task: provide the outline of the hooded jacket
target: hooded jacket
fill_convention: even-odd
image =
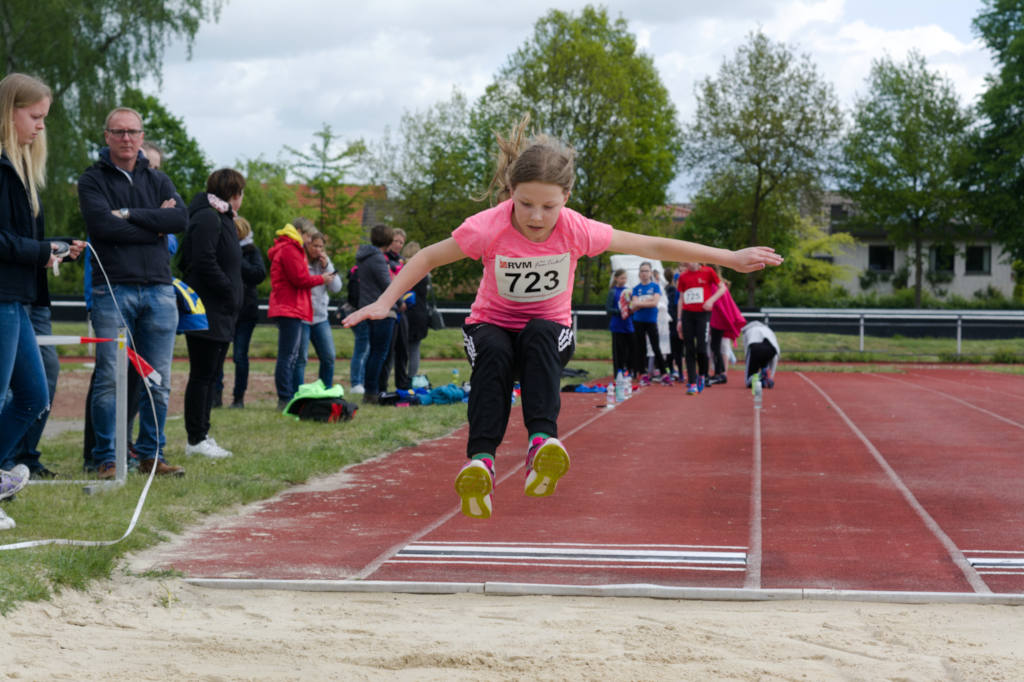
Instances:
[[[270,262],[271,292],[269,301],[268,318],[280,317],[297,318],[308,322],[312,322],[312,310],[311,291],[313,287],[324,283],[324,277],[320,275],[311,275],[301,235],[294,226],[289,224],[276,232],[275,244],[267,251]]]
[[[110,159],[109,148],[103,148],[98,161],[83,173],[78,182],[78,198],[92,247],[99,258],[102,268],[94,267],[92,286],[104,286],[103,269],[113,284],[172,284],[167,235],[184,231],[188,223],[188,214],[185,204],[167,175],[151,168],[145,156],[140,152],[131,174],[117,167]],[[111,213],[122,208],[129,208],[129,218],[125,220]],[[172,198],[176,201],[174,208],[161,208],[161,202]]]
[[[388,260],[381,249],[370,244],[362,244],[357,251],[356,257],[357,273],[359,284],[359,308],[372,304],[391,283],[391,274]]]
[[[26,304],[49,305],[45,266],[50,257],[50,243],[43,240],[44,224],[42,209],[38,216],[33,216],[26,189],[5,151],[0,158],[0,302],[16,302]]]
[[[203,302],[208,320],[208,330],[187,332],[194,336],[220,342],[230,342],[234,337],[235,325],[243,300],[243,288],[241,272],[241,249],[231,213],[219,213],[211,206],[206,192],[201,192],[194,197],[189,207],[190,219],[187,232],[180,249],[180,263],[183,269],[188,268],[183,280],[195,290]]]

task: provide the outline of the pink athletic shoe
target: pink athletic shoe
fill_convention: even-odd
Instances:
[[[538,436],[533,439],[527,455],[526,468],[527,473],[524,492],[527,496],[536,497],[548,496],[554,493],[557,481],[569,470],[570,458],[562,443],[557,438],[551,437],[545,439]]]
[[[455,489],[461,500],[461,510],[464,515],[473,518],[485,519],[490,518],[492,511],[492,502],[491,495],[494,485],[494,471],[492,459],[475,459],[469,461],[460,471],[455,482]]]

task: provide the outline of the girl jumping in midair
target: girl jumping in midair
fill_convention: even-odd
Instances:
[[[571,325],[571,301],[576,263],[581,256],[596,256],[607,250],[673,261],[716,262],[744,273],[779,264],[784,260],[768,246],[731,251],[673,239],[634,234],[588,218],[567,207],[574,181],[574,150],[546,134],[526,139],[524,134],[529,117],[524,117],[507,139],[497,134],[499,149],[496,171],[489,190],[501,203],[467,218],[448,238],[424,248],[410,260],[376,301],[347,316],[343,322],[348,328],[364,320],[385,318],[397,299],[433,269],[467,257],[483,261],[483,277],[463,329],[465,350],[472,368],[468,410],[469,432],[466,462],[454,481],[464,515],[487,519],[493,514],[491,496],[495,478],[495,454],[504,437],[510,412],[513,382],[520,380],[523,416],[527,434],[525,495],[535,497],[551,496],[571,461],[558,433],[561,371],[571,358],[576,343]]]

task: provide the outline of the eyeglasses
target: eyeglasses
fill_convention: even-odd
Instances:
[[[139,129],[106,129],[106,132],[115,137],[125,137],[125,136],[133,138],[137,137],[143,133],[143,131]]]

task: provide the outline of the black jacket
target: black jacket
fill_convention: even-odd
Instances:
[[[183,201],[166,175],[149,167],[148,160],[140,153],[130,177],[111,162],[108,148],[103,148],[97,162],[83,173],[78,182],[79,203],[91,243],[112,284],[171,284],[172,278],[166,234],[183,232],[188,222],[188,213]],[[104,286],[103,271],[94,264],[92,286]],[[129,208],[129,218],[125,220],[111,213],[122,208]],[[162,202],[172,197],[177,202],[174,208],[160,208]]]
[[[259,316],[258,304],[259,300],[257,285],[266,279],[267,273],[260,249],[254,243],[250,242],[241,246],[242,259],[241,266],[241,273],[244,293],[242,306],[238,318],[240,320],[258,320]]]
[[[43,240],[44,226],[43,213],[33,217],[26,189],[17,174],[5,151],[0,158],[0,302],[13,302],[42,305],[49,305],[45,266],[50,257],[50,243]]]
[[[421,341],[426,337],[429,329],[429,322],[428,301],[430,294],[430,276],[429,274],[413,286],[412,290],[415,294],[415,304],[407,308],[406,315],[409,327],[409,342]]]
[[[205,192],[199,192],[189,206],[190,218],[186,235],[180,247],[180,264],[185,274],[184,281],[195,290],[204,304],[209,326],[208,330],[185,332],[194,336],[220,342],[230,342],[234,337],[235,323],[243,301],[243,288],[241,270],[242,253],[231,213],[220,213],[212,208]]]
[[[375,301],[390,284],[391,278],[388,259],[379,248],[368,244],[361,244],[358,249],[356,256],[357,272],[359,284],[359,308],[363,307]]]

